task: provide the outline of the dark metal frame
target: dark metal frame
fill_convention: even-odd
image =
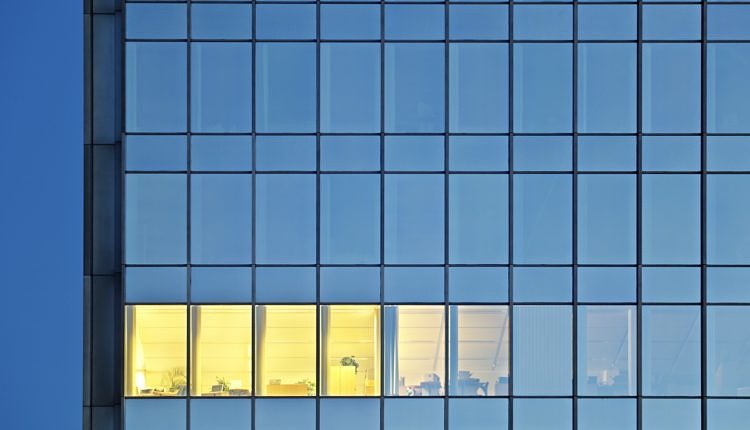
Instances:
[[[708,174],[742,174],[750,171],[708,171],[706,162],[707,140],[707,43],[750,43],[749,40],[708,40],[707,32],[708,0],[676,2],[582,1],[532,1],[480,2],[420,1],[392,2],[386,0],[357,2],[352,0],[339,2],[325,0],[284,2],[274,1],[225,1],[178,0],[160,3],[178,3],[187,5],[187,39],[122,39],[122,47],[127,42],[184,42],[187,46],[187,131],[183,133],[131,133],[127,134],[187,135],[187,171],[121,171],[119,175],[144,173],[161,174],[185,174],[187,178],[187,264],[172,265],[123,264],[122,268],[156,266],[187,267],[316,267],[316,302],[295,303],[320,305],[320,268],[325,267],[380,267],[380,302],[381,316],[381,340],[383,335],[383,306],[390,304],[384,300],[384,271],[386,267],[444,267],[444,302],[418,304],[443,305],[445,322],[449,320],[449,306],[476,304],[449,301],[449,267],[508,267],[508,302],[485,303],[480,305],[508,305],[509,395],[493,397],[508,399],[508,429],[513,429],[513,404],[515,398],[570,399],[572,406],[572,429],[578,428],[577,398],[627,398],[636,400],[637,428],[642,429],[642,399],[701,399],[702,428],[707,429],[707,317],[706,272],[708,267],[750,267],[750,265],[708,264],[706,256],[706,180]],[[255,238],[256,174],[272,174],[303,173],[316,175],[316,260],[313,265],[256,264],[255,241],[251,239],[252,259],[250,264],[190,264],[190,180],[192,172],[190,162],[191,135],[244,135],[252,138],[252,170],[230,172],[194,171],[201,174],[249,174],[252,178],[252,233]],[[316,44],[316,66],[319,72],[321,42],[380,43],[380,133],[320,133],[320,73],[316,71],[316,133],[256,133],[255,44],[259,42],[306,42]],[[699,396],[642,396],[642,306],[650,304],[642,299],[642,271],[643,267],[695,267],[701,269],[701,300],[694,303],[657,303],[661,305],[700,305],[701,317],[701,392]],[[251,44],[252,66],[252,133],[192,133],[191,128],[191,53],[190,44],[194,42],[246,42]],[[320,264],[320,174],[380,174],[380,262],[373,264]],[[444,264],[386,264],[384,254],[385,174],[444,174]],[[386,133],[385,128],[385,43],[416,43],[445,44],[444,97],[445,132],[441,133]],[[571,394],[566,396],[529,396],[513,395],[513,312],[515,304],[568,306],[572,312],[572,369]],[[578,358],[578,305],[635,305],[637,316],[636,394],[627,396],[599,396],[579,395],[577,386]],[[508,262],[503,264],[449,264],[449,177],[459,173],[482,174],[505,174],[508,178]],[[688,43],[701,45],[701,116],[700,133],[642,133],[642,48],[644,43]],[[513,262],[513,187],[515,174],[563,174],[571,176],[572,244],[572,264],[518,264]],[[642,180],[644,174],[681,174],[700,175],[701,253],[699,264],[642,264]],[[577,211],[578,175],[583,174],[631,174],[636,178],[636,262],[632,264],[579,264],[578,259],[578,215]],[[568,133],[517,133],[513,131],[514,45],[516,44],[556,43],[572,45],[572,131]],[[449,133],[450,93],[450,45],[455,43],[481,43],[504,44],[508,46],[508,133]],[[636,110],[636,133],[579,133],[578,128],[578,47],[580,43],[623,43],[636,45]],[[190,39],[192,3],[220,4],[226,3],[251,5],[253,26],[251,39]],[[316,136],[316,169],[307,171],[264,171],[256,169],[256,136],[273,136],[290,135]],[[320,4],[363,4],[380,5],[380,38],[369,40],[322,39],[320,28]],[[312,39],[256,39],[256,4],[316,4],[316,37]],[[444,38],[432,40],[390,40],[385,37],[385,8],[387,4],[441,5],[445,7]],[[380,169],[369,171],[321,171],[320,156],[320,138],[328,136],[380,136]],[[444,138],[444,169],[435,171],[390,171],[385,169],[385,137],[398,135],[439,136]],[[633,40],[578,40],[578,6],[587,5],[633,5],[637,7],[637,38]],[[516,4],[531,5],[567,5],[572,7],[572,40],[522,40],[513,38],[513,11]],[[513,300],[513,267],[568,267],[572,269],[572,297],[570,302],[526,302]],[[508,5],[508,38],[495,40],[449,40],[450,5]],[[449,161],[449,142],[451,136],[507,136],[508,171],[451,171]],[[632,302],[587,302],[578,300],[577,275],[578,267],[630,267],[636,269],[636,300]],[[644,171],[642,167],[642,140],[643,136],[694,136],[700,138],[701,170],[681,171]],[[643,5],[693,5],[701,7],[701,38],[693,40],[643,40]],[[636,143],[636,171],[585,171],[578,168],[578,136],[633,136]],[[513,170],[514,136],[558,136],[571,138],[572,169],[560,171],[531,171]],[[486,398],[478,396],[449,396],[447,380],[449,373],[449,343],[445,327],[445,395],[431,398],[444,400],[444,426],[449,429],[449,398]],[[385,395],[382,382],[384,362],[381,358],[380,429],[385,430],[384,399],[401,397]],[[188,323],[187,344],[187,375],[191,374],[190,328]],[[190,322],[190,274],[188,269],[186,317]],[[320,399],[325,397],[317,395],[316,400],[316,428],[320,428]],[[232,304],[255,304],[255,270],[252,270],[252,301]],[[188,396],[186,400],[187,429],[190,430],[190,399],[199,397]],[[316,341],[316,369],[321,369],[320,344]],[[712,133],[711,136],[750,136],[750,133]],[[251,401],[254,412],[256,397],[254,376]],[[727,306],[747,303],[711,303],[711,306]],[[320,330],[320,312],[316,316],[316,333]],[[128,0],[127,3],[153,3],[147,0]],[[124,30],[125,0],[121,0]],[[255,334],[253,329],[252,348],[255,357]],[[316,375],[316,385],[320,387],[320,371]],[[718,4],[750,4],[733,1]],[[255,307],[252,319],[255,324]]]

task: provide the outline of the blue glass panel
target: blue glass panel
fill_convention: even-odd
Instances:
[[[316,427],[316,403],[314,399],[256,399],[255,404],[255,430],[314,430]]]
[[[450,131],[466,133],[495,133],[508,131],[508,44],[470,43],[462,43],[450,45],[449,95],[450,99]]]
[[[250,171],[252,168],[252,141],[250,136],[200,136],[193,135],[191,138],[191,170],[196,171]]]
[[[332,303],[341,302],[346,303],[359,302],[366,302],[375,303],[380,301],[380,268],[376,267],[322,267],[320,270],[320,301]]]
[[[578,270],[578,300],[582,302],[636,302],[636,272],[635,268],[627,267],[580,267]]]
[[[642,351],[643,394],[652,396],[701,395],[701,314],[699,306],[643,306],[642,311]]]
[[[372,4],[365,5],[333,4],[322,4],[320,7],[320,30],[322,39],[380,39],[380,6]]]
[[[260,171],[316,171],[316,136],[256,136],[256,142],[255,152],[256,160],[256,169]]]
[[[580,399],[577,404],[578,408],[578,430],[635,430],[637,427],[637,422],[636,399]]]
[[[255,289],[257,302],[262,303],[314,302],[316,299],[316,269],[313,267],[257,267],[256,272]]]
[[[191,48],[191,130],[195,132],[251,132],[252,113],[251,43],[219,43],[213,42],[199,43],[193,42]]]
[[[450,170],[455,171],[506,171],[508,168],[508,152],[507,137],[503,136],[451,136],[449,139],[449,162]]]
[[[440,263],[444,262],[444,175],[400,175],[393,174],[385,176],[385,218],[384,222],[385,256],[386,263],[412,264]]]
[[[388,302],[444,302],[444,269],[440,267],[386,267],[384,277],[384,300]]]
[[[679,40],[683,39],[692,40],[701,40],[701,9],[700,5],[645,5],[643,8],[642,38],[646,40]]]
[[[632,171],[636,169],[636,139],[632,136],[579,136],[577,148],[578,150],[578,167],[579,171]]]
[[[637,12],[636,5],[600,5],[582,4],[578,6],[578,40],[634,40],[637,36]]]
[[[731,133],[750,132],[750,82],[747,78],[750,73],[750,64],[747,60],[750,56],[750,43],[723,43],[719,44],[708,44],[707,53],[707,132],[712,133]]]
[[[187,269],[180,267],[127,267],[125,270],[125,301],[128,303],[162,303],[185,302],[187,297]]]
[[[217,303],[250,302],[252,297],[252,270],[248,267],[191,267],[191,301],[195,303]]]
[[[252,232],[252,184],[250,175],[222,175],[218,174],[204,175],[191,175],[191,262],[195,264],[251,264]]]
[[[513,399],[513,430],[572,430],[572,404],[570,399]]]
[[[445,28],[444,21],[445,6],[441,5],[385,5],[385,38],[391,40],[439,40],[444,38],[444,32]]]
[[[449,270],[449,300],[453,302],[504,302],[508,300],[508,269],[504,267],[451,267]]]
[[[750,170],[750,138],[743,136],[707,136],[707,169],[712,170],[735,171],[746,171]]]
[[[324,43],[320,47],[321,89],[320,111],[321,131],[326,132],[380,132],[380,44]]]
[[[579,264],[623,264],[636,263],[636,176],[628,175],[579,175],[578,180],[578,254]]]
[[[750,175],[708,175],[707,184],[706,228],[707,232],[707,258],[709,264],[745,264],[750,263],[750,219],[747,215],[748,211],[747,191],[750,187]]]
[[[445,84],[444,80],[445,66],[444,62],[445,50],[444,44],[385,44],[385,132],[444,132],[445,119],[444,115],[445,103],[444,96]]]
[[[314,43],[256,43],[256,132],[314,132],[316,128],[316,47]]]
[[[247,429],[252,427],[252,408],[250,399],[221,399],[219,402],[212,399],[192,399],[190,402],[190,430],[228,430]]]
[[[706,334],[707,350],[707,395],[712,396],[750,396],[750,362],[747,358],[747,347],[750,342],[750,307],[744,306],[707,306],[707,330]]]
[[[698,171],[701,167],[701,142],[699,136],[642,136],[642,169],[646,171]]]
[[[513,249],[514,263],[526,264],[541,263],[570,263],[572,252],[572,188],[570,175],[552,174],[538,175],[530,174],[524,175],[514,175],[513,190],[514,195],[513,218]]]
[[[125,177],[125,262],[131,264],[186,264],[187,221],[186,217],[187,209],[186,175],[146,174],[130,174]]]
[[[503,40],[508,39],[508,7],[505,5],[451,5],[450,10],[449,31],[450,39],[465,40]]]
[[[316,36],[316,6],[308,4],[280,5],[275,4],[258,4],[255,9],[256,17],[256,38],[261,39],[314,39]]]
[[[508,430],[508,399],[450,399],[448,416],[449,420],[448,428],[451,430],[485,430],[490,428],[497,430]]]
[[[316,248],[315,242],[316,218],[316,185],[315,175],[256,175],[256,262],[261,264],[270,263],[301,264],[315,262]]]
[[[709,399],[707,409],[707,428],[710,430],[732,430],[744,428],[750,420],[750,401],[742,399]]]
[[[563,136],[516,136],[513,140],[513,171],[561,171],[572,170],[572,138]]]
[[[186,131],[187,121],[187,56],[185,43],[175,43],[131,42],[126,44],[126,76],[125,80],[126,92],[126,130],[133,132],[177,132]]]
[[[321,170],[366,171],[380,170],[380,136],[322,136],[320,139],[320,166]]]
[[[578,383],[578,391],[579,395],[604,396],[632,396],[636,394],[637,352],[637,314],[635,306],[606,305],[578,306],[577,324],[578,328],[578,367],[577,371]]]
[[[578,101],[579,105],[578,120],[578,132],[594,132],[625,133],[634,132],[636,127],[636,80],[637,70],[636,59],[637,53],[636,44],[583,43],[578,45]]]
[[[644,267],[642,270],[642,300],[645,302],[692,302],[700,302],[701,278],[700,268],[694,267]]]
[[[707,269],[707,301],[716,303],[725,302],[750,302],[750,268],[722,267],[712,267]]]
[[[352,426],[355,424],[358,430],[380,430],[380,401],[377,399],[321,399],[320,404],[320,427],[329,430],[352,430]]]
[[[513,75],[522,79],[513,79],[513,120],[515,132],[570,132],[572,120],[572,44],[550,44],[540,43],[526,44],[518,43],[513,46],[514,52]]]
[[[127,19],[126,32],[126,38],[137,38],[166,39],[173,38],[177,39],[186,37],[187,29],[187,20],[186,5],[182,4],[146,4],[128,3],[126,14]]]
[[[444,400],[440,399],[385,399],[384,404],[384,428],[391,430],[439,430],[444,428]]]
[[[124,422],[126,430],[184,430],[186,427],[186,404],[185,400],[170,399],[126,399],[124,407]]]
[[[451,176],[449,180],[449,262],[453,264],[496,264],[508,262],[508,175],[477,175],[457,174]]]
[[[642,45],[642,111],[644,132],[700,132],[701,75],[700,70],[701,53],[699,44],[646,43]]]
[[[187,148],[185,136],[168,136],[159,135],[155,136],[143,135],[127,135],[125,141],[125,162],[127,170],[187,170]]]
[[[642,399],[642,426],[643,430],[701,430],[701,399]]]
[[[568,5],[515,5],[513,8],[513,25],[514,39],[521,40],[551,40],[555,39],[568,40],[572,39],[572,7]]]
[[[733,5],[710,5],[707,9],[707,38],[710,40],[745,40],[750,39],[750,26],[747,25],[750,20],[750,5]]]
[[[252,12],[251,5],[245,4],[216,4],[216,5],[193,3],[191,17],[191,37],[195,39],[250,39],[252,36]]]
[[[444,157],[445,138],[442,136],[387,136],[385,139],[384,161],[386,170],[393,171],[443,171],[445,155]]]
[[[642,259],[645,264],[696,264],[700,262],[700,175],[642,175]]]
[[[380,175],[342,175],[320,175],[320,259],[322,264],[371,264],[380,262]]]
[[[572,388],[572,315],[571,306],[557,305],[534,306],[516,305],[513,311],[513,395],[570,395]],[[544,430],[555,428],[563,422],[561,416],[556,416],[555,409],[535,409],[534,414],[541,419],[549,419],[549,427],[539,427],[529,426],[533,417],[523,413],[513,415],[525,417],[518,423],[514,422],[514,430],[519,428]],[[545,410],[546,414],[540,414],[538,410]],[[543,408],[542,404],[537,404],[537,408]],[[568,418],[564,423],[571,423]]]
[[[513,267],[513,296],[514,302],[570,302],[572,299],[572,269],[565,267]]]

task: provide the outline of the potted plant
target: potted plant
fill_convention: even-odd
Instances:
[[[355,368],[355,374],[357,374],[358,368],[360,364],[357,359],[353,356],[346,356],[342,358],[341,357],[340,364],[342,366],[354,366]]]

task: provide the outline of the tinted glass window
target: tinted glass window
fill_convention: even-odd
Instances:
[[[707,310],[707,326],[706,339],[708,352],[707,361],[707,382],[708,396],[750,396],[750,392],[747,387],[750,386],[750,363],[746,358],[746,351],[747,345],[750,340],[750,307],[738,306],[709,306]]]
[[[543,43],[525,44],[514,44],[514,57],[513,70],[514,76],[523,76],[523,79],[513,79],[513,107],[515,132],[571,132],[572,80],[572,49],[570,44],[547,44]]]
[[[701,429],[701,401],[698,399],[644,399],[642,402],[642,428],[645,430],[697,430]]]
[[[466,40],[500,40],[508,38],[507,18],[508,8],[506,5],[450,5],[450,11],[449,30],[451,39]]]
[[[145,4],[129,3],[127,6],[127,21],[126,38],[134,38],[177,39],[186,37],[187,27],[187,19],[186,6],[182,4]]]
[[[707,182],[707,206],[706,211],[707,247],[707,254],[708,262],[712,264],[747,264],[750,260],[750,219],[746,215],[748,211],[746,191],[750,185],[750,175],[709,175]]]
[[[471,264],[506,263],[508,259],[508,181],[506,175],[452,175],[449,180],[449,242],[450,246],[449,255],[449,262]]]
[[[513,399],[513,430],[571,430],[572,426],[572,404],[570,399]],[[539,412],[544,410],[544,414]]]
[[[455,171],[503,171],[508,169],[508,152],[507,137],[503,136],[453,136],[449,138],[449,160],[450,170]]]
[[[327,43],[321,45],[320,59],[321,77],[321,98],[320,102],[321,128],[322,132],[375,132],[380,130],[380,44],[367,44]]]
[[[380,5],[352,5],[344,4],[340,5],[330,4],[322,4],[320,8],[320,30],[322,39],[380,39]]]
[[[126,76],[125,80],[126,92],[126,130],[133,132],[175,132],[186,131],[187,78],[186,57],[186,43],[170,43],[132,42],[126,44]]]
[[[256,132],[315,132],[316,85],[315,60],[316,50],[315,44],[299,43],[256,43]]]
[[[637,10],[635,5],[599,5],[583,4],[578,6],[578,38],[581,40],[594,40],[598,39],[611,40],[621,39],[624,40],[631,40],[636,39]]]
[[[250,171],[252,168],[252,139],[248,136],[199,136],[193,135],[191,138],[191,170],[196,171]]]
[[[257,255],[255,260],[259,263],[314,263],[316,250],[315,239],[316,216],[315,209],[316,184],[314,175],[256,175],[256,247]]]
[[[243,4],[218,4],[214,5],[206,4],[191,4],[191,37],[197,39],[250,39],[252,35],[252,17],[251,19],[252,12],[251,5]]]
[[[616,430],[635,430],[637,426],[636,400],[632,399],[580,399],[577,404],[578,408],[578,428],[581,430],[597,430],[601,429]]]
[[[445,7],[442,5],[385,5],[385,39],[392,39],[417,40],[444,39],[444,19]]]
[[[678,40],[683,39],[700,40],[701,36],[701,10],[700,5],[645,5],[643,8],[643,39],[650,40]]]
[[[750,73],[750,64],[746,60],[750,55],[750,44],[727,43],[709,44],[707,54],[707,124],[708,132],[735,133],[750,131],[750,82],[746,78]]]
[[[259,39],[314,39],[316,36],[316,9],[315,5],[303,4],[285,5],[273,4],[260,4],[255,7],[256,17],[256,37]]]
[[[444,76],[445,71],[444,62],[445,49],[444,44],[385,44],[385,128],[387,132],[442,132],[444,128],[444,91],[445,87]]]
[[[191,130],[195,132],[250,132],[252,116],[251,61],[251,44],[247,43],[191,43]]]
[[[572,39],[572,7],[567,5],[518,5],[513,7],[514,31],[514,38],[519,40],[530,39],[548,40],[555,39]]]
[[[462,43],[452,44],[450,48],[449,82],[450,110],[450,132],[480,133],[507,132],[508,128],[508,59],[508,44],[482,44]]]

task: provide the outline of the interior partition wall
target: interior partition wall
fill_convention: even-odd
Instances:
[[[725,430],[742,428],[750,418],[750,285],[750,225],[746,204],[750,183],[750,2],[668,2],[196,1],[130,1],[123,3],[123,55],[122,170],[113,175],[122,183],[122,292],[113,317],[121,337],[122,387],[111,390],[124,405],[116,425],[126,429],[366,429]]]

